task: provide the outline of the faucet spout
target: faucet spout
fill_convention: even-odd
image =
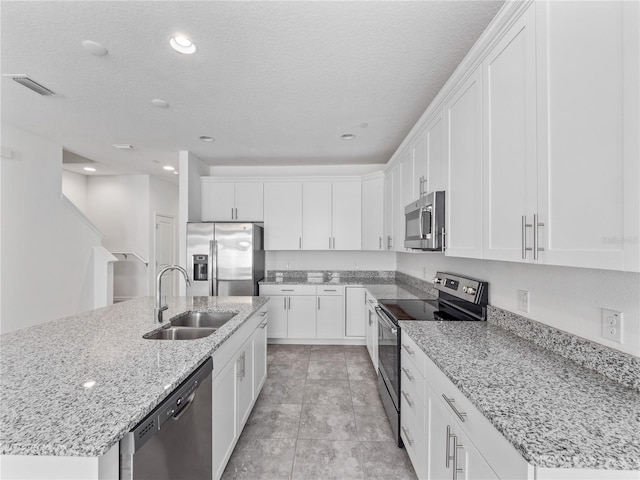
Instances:
[[[182,267],[178,265],[169,265],[162,268],[158,274],[156,280],[156,296],[155,301],[154,316],[158,323],[163,323],[163,311],[169,307],[162,304],[161,291],[161,283],[162,277],[166,272],[174,270],[178,270],[183,276],[188,287],[192,285],[188,275],[187,271]]]

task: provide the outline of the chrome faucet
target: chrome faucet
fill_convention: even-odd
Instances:
[[[168,304],[163,305],[161,298],[161,280],[163,275],[167,272],[172,270],[176,270],[180,271],[183,275],[186,282],[187,286],[192,286],[186,270],[182,267],[178,265],[169,265],[162,268],[158,274],[156,280],[156,295],[154,313],[154,317],[159,323],[163,323],[163,311],[168,309]]]

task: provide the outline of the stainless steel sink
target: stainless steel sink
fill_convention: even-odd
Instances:
[[[190,340],[202,338],[210,335],[215,332],[218,328],[192,327],[171,326],[170,326],[144,334],[143,338],[147,339],[166,340]]]
[[[203,327],[210,328],[219,328],[236,315],[236,313],[230,312],[186,312],[184,313],[172,318],[170,324],[177,327],[195,327],[199,328]]]

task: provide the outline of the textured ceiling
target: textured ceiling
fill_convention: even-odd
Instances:
[[[121,171],[162,174],[161,165],[177,165],[178,150],[190,150],[210,165],[362,164],[386,162],[498,10],[502,1],[277,2],[151,1],[1,1],[1,74],[23,73],[58,93],[60,97],[41,97],[8,78],[2,77],[1,120],[54,140],[66,149]],[[199,50],[191,57],[174,52],[168,45],[168,38],[178,31],[193,38]],[[81,47],[82,40],[98,41],[108,49],[108,56],[95,57]],[[118,151],[111,144],[128,142],[136,147],[134,151]],[[163,110],[150,104],[155,97],[167,101],[171,106]],[[215,137],[213,144],[199,141],[201,134]],[[340,140],[342,133],[356,134],[354,141]]]

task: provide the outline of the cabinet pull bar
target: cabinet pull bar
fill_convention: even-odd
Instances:
[[[453,398],[449,398],[444,394],[442,394],[442,396],[447,403],[461,421],[461,422],[465,422],[465,421],[467,414],[463,412],[461,412],[456,408],[454,404],[455,400]]]
[[[412,348],[408,345],[404,344],[402,344],[402,346],[409,355],[414,356],[415,354],[415,353]]]
[[[231,208],[231,219],[234,219],[234,210],[235,209]]]
[[[299,237],[299,249],[302,249],[302,239],[303,238]]]
[[[414,441],[404,426],[401,426],[402,430],[405,435],[406,438],[409,445],[413,446],[414,442]]]
[[[337,248],[335,246],[335,237],[333,237],[333,249]]]
[[[382,250],[382,238],[383,237],[379,236],[379,249]]]
[[[335,292],[338,290],[334,289],[325,289],[322,291],[327,292]]]
[[[409,395],[403,390],[401,390],[401,393],[405,398],[408,404],[412,407],[414,404],[415,403],[411,400]]]
[[[521,218],[521,257],[522,259],[526,259],[526,217],[524,214]]]
[[[452,457],[453,465],[453,480],[457,480],[457,477],[458,473],[463,473],[463,469],[458,468],[457,463],[457,452],[458,448],[460,448],[464,446],[460,444],[458,444],[458,440],[456,435],[453,435],[453,459]]]
[[[281,292],[294,292],[295,289],[281,289]]]
[[[235,218],[237,221],[238,217],[237,206],[235,209]]]
[[[317,297],[317,309],[320,310],[320,297]]]
[[[267,311],[264,311],[260,313],[260,316],[263,317],[266,315],[267,315]]]
[[[291,297],[287,297],[288,299],[288,309],[290,310]]]
[[[450,452],[450,439],[452,435],[451,434],[451,428],[448,424],[446,430],[446,434],[445,463],[446,468],[449,468],[449,463],[451,459]]]
[[[267,322],[265,322],[261,324],[260,327],[262,329],[263,329],[267,326]]]
[[[406,368],[402,367],[401,368],[401,369],[409,379],[410,380],[412,381],[416,379],[415,378]]]
[[[287,307],[287,301],[286,303],[287,298],[285,297],[283,297],[284,304],[284,308],[286,311]]]
[[[538,220],[538,214],[534,214],[534,219],[533,223],[534,231],[534,243],[533,247],[534,259],[537,260],[539,252],[544,251],[544,248],[539,248],[539,227],[544,226],[544,223],[540,223]]]

